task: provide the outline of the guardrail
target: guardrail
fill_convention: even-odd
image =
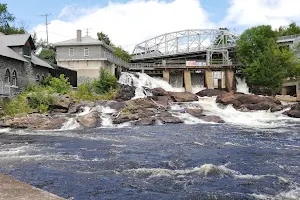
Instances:
[[[289,40],[294,39],[300,37],[300,34],[295,34],[297,35],[292,35],[282,36],[277,38],[277,42],[283,40]]]
[[[16,86],[12,86],[3,82],[0,82],[0,96],[14,96],[19,93],[19,88]]]
[[[164,52],[159,54],[160,51],[155,46],[152,50],[151,48],[153,47],[148,47],[148,52],[144,52],[138,53],[132,57],[132,60],[136,60],[146,58],[152,58],[168,56],[173,55],[177,55],[193,53],[210,50],[217,50],[230,48],[235,47],[235,44],[222,44],[220,45],[201,46],[197,47],[190,47],[185,49],[181,49],[175,50],[174,51]]]

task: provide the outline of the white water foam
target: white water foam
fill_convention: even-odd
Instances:
[[[236,125],[240,125],[244,127],[265,128],[271,128],[286,127],[288,122],[300,122],[300,119],[291,118],[287,116],[282,114],[284,111],[275,112],[273,113],[269,111],[254,111],[244,112],[237,110],[230,105],[221,107],[216,103],[216,97],[204,97],[199,99],[199,102],[195,102],[196,104],[199,103],[203,110],[204,110],[204,114],[220,116],[225,122]]]
[[[69,118],[67,122],[64,123],[60,130],[72,130],[76,129],[80,127],[80,125],[75,118]]]
[[[144,89],[144,87],[149,88],[151,89],[160,87],[167,91],[175,91],[180,92],[184,91],[184,88],[175,88],[161,78],[154,78],[144,73],[136,73],[134,74],[126,72],[122,72],[121,76],[119,79],[119,83],[126,85],[135,86],[136,88],[135,93],[135,97],[133,98],[143,98],[147,96],[151,96],[152,94],[148,92]]]
[[[172,176],[193,175],[199,175],[203,177],[209,177],[213,176],[222,178],[225,177],[230,177],[238,179],[242,179],[257,180],[267,177],[274,177],[280,179],[283,177],[279,177],[275,175],[261,175],[243,174],[238,171],[227,168],[226,165],[219,165],[219,166],[211,164],[203,164],[202,166],[189,169],[178,170],[174,170],[159,168],[142,168],[126,170],[125,169],[124,173],[133,173],[137,175],[149,175],[149,178],[157,176]]]
[[[237,92],[241,92],[245,94],[249,94],[249,88],[246,82],[245,78],[236,77],[237,83]]]

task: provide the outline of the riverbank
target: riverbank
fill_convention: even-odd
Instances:
[[[55,195],[50,193],[34,187],[25,183],[19,181],[11,177],[6,175],[0,174],[0,200],[63,200],[63,198],[61,198]]]

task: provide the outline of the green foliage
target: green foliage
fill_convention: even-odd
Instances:
[[[66,94],[70,92],[71,88],[70,82],[68,82],[68,78],[65,78],[63,74],[62,75],[61,73],[60,78],[52,77],[49,82],[49,87],[51,87],[54,91],[55,92],[59,93],[60,94]]]
[[[298,25],[294,22],[291,23],[287,26],[280,26],[278,30],[276,30],[278,36],[282,36],[291,35],[300,34],[300,26],[296,26]]]
[[[245,74],[247,83],[251,89],[257,87],[264,88],[270,90],[274,95],[280,91],[282,84],[284,78],[291,76],[296,76],[300,75],[300,64],[298,59],[295,53],[290,51],[289,48],[279,47],[276,42],[278,32],[272,30],[271,26],[267,26],[259,26],[248,29],[242,34],[237,42],[237,54],[239,59],[244,67],[243,71]]]
[[[97,34],[98,40],[102,41],[103,42],[108,45],[111,45],[111,41],[107,34],[106,34],[103,32],[98,32]]]
[[[115,51],[114,54],[116,57],[120,58],[125,61],[128,62],[131,60],[131,56],[128,52],[124,50],[120,47],[116,47],[114,46]]]
[[[259,53],[264,51],[266,47],[268,42],[271,40],[275,41],[276,39],[276,33],[273,31],[271,26],[267,25],[261,25],[263,26],[259,26],[248,29],[243,33],[237,41],[237,47],[236,45],[237,55],[241,63],[246,67],[251,65],[256,58]]]
[[[114,90],[118,88],[117,78],[111,73],[110,72],[105,70],[102,68],[101,67],[100,74],[100,75],[98,79],[94,81],[93,85],[94,89],[94,91],[98,94],[104,94],[112,90]]]
[[[50,81],[51,81],[53,77],[49,74],[41,81],[41,85],[45,86],[49,86],[50,85]]]
[[[22,114],[30,112],[30,107],[27,100],[26,94],[21,94],[16,98],[12,100],[7,104],[5,105],[4,110],[5,110],[5,114],[11,116],[15,116],[17,114]]]
[[[19,28],[12,26],[11,23],[13,23],[15,21],[15,17],[10,13],[8,12],[7,8],[7,4],[4,4],[0,3],[0,32],[4,33],[5,34],[24,34],[25,32],[24,28],[23,27]]]
[[[77,89],[71,96],[77,101],[86,101],[84,100],[91,101],[96,100],[96,95],[94,95],[93,90],[93,86],[91,82],[85,82],[87,83],[83,83],[79,84]]]
[[[23,93],[26,94],[30,108],[34,109],[41,113],[44,113],[48,111],[48,109],[49,105],[53,105],[53,104],[55,101],[55,97],[53,93],[54,90],[50,87],[45,87],[37,85],[31,85],[25,89],[27,90]]]
[[[50,63],[54,64],[58,63],[56,61],[56,54],[54,50],[52,49],[42,49],[41,53],[40,51],[39,57],[49,62]]]

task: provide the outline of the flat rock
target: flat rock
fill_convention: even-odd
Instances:
[[[225,123],[225,122],[221,117],[217,116],[204,116],[202,117],[201,118],[201,119],[207,122],[221,123]]]
[[[218,96],[226,93],[227,92],[223,90],[213,89],[205,89],[201,91],[200,91],[197,93],[195,94],[201,97],[205,97],[205,96],[209,97]]]
[[[173,116],[160,116],[159,119],[164,124],[176,124],[183,123],[183,121],[177,117]]]
[[[195,117],[200,118],[204,116],[202,113],[203,112],[202,109],[187,109],[186,112]]]
[[[143,118],[134,123],[136,125],[140,126],[144,126],[155,125],[156,121],[157,120],[153,117],[149,117],[147,118]]]
[[[175,102],[189,102],[198,101],[198,96],[189,92],[169,92],[170,98]]]

